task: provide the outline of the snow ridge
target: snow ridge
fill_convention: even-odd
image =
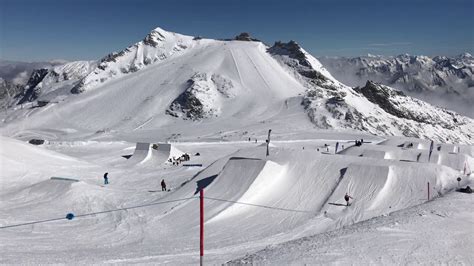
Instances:
[[[111,79],[135,72],[149,65],[158,63],[171,57],[179,55],[192,46],[193,37],[165,31],[160,28],[156,28],[147,35],[143,40],[128,47],[123,51],[111,53],[101,59],[96,69],[91,74],[87,76],[76,86],[70,92],[77,94],[94,87]]]
[[[330,76],[325,75],[318,60],[305,53],[295,42],[284,43],[278,42],[267,50],[283,65],[291,69],[300,76],[306,85],[307,89],[302,103],[312,122],[320,128],[331,129],[346,128],[364,131],[379,135],[401,135],[413,137],[464,142],[470,142],[474,132],[474,121],[450,111],[430,105],[420,100],[405,96],[404,94],[389,87],[380,85],[369,81],[365,87],[353,89],[339,82]],[[308,65],[308,61],[314,62]]]
[[[327,68],[342,82],[350,86],[363,86],[367,80],[372,80],[401,90],[411,95],[440,106],[448,108],[469,116],[474,118],[474,112],[471,107],[474,103],[474,92],[473,88],[474,84],[473,76],[474,70],[474,58],[468,52],[455,57],[437,56],[433,57],[408,55],[408,54],[399,55],[395,57],[373,56],[373,55],[350,58],[340,57],[321,57],[320,59]]]

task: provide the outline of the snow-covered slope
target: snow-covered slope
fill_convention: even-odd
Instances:
[[[165,31],[160,28],[156,28],[146,36],[143,40],[128,47],[124,50],[117,53],[112,53],[101,59],[96,69],[88,75],[76,86],[70,91],[73,93],[80,93],[90,88],[92,88],[111,79],[135,72],[150,64],[154,64],[179,54],[193,45],[193,37]]]
[[[62,102],[55,102],[44,108],[36,110],[15,110],[2,120],[7,123],[2,130],[7,134],[18,134],[18,125],[22,130],[65,129],[91,134],[98,132],[135,132],[134,136],[159,136],[162,140],[177,134],[206,135],[229,131],[238,131],[242,134],[262,123],[275,128],[289,130],[304,130],[315,126],[321,129],[362,131],[374,134],[412,136],[447,141],[471,143],[474,132],[473,120],[405,96],[389,88],[372,83],[361,89],[355,90],[337,81],[322,65],[295,42],[284,43],[278,42],[270,48],[258,41],[223,41],[190,37],[165,31],[158,27],[141,41],[120,52],[105,56],[96,66],[89,62],[75,62],[64,65],[58,72],[39,71],[22,97],[26,99],[38,90],[48,103],[60,94]],[[67,81],[63,75],[74,72],[73,79]]]
[[[474,118],[474,111],[472,107],[474,104],[474,82],[473,77],[474,59],[468,52],[454,57],[436,56],[436,57],[401,55],[394,57],[374,56],[372,55],[352,58],[338,57],[322,57],[318,59],[321,61],[337,79],[347,85],[355,87],[364,85],[368,79],[402,90],[410,95],[414,96],[440,106],[448,108],[469,116]]]
[[[466,229],[472,228],[472,195],[459,193],[454,193],[434,201],[350,226],[345,227],[344,229],[311,236],[275,245],[270,245],[255,253],[247,254],[243,257],[229,261],[224,265],[313,265],[342,264],[360,265],[441,264],[450,264],[456,262],[462,264],[474,264],[474,259],[470,251],[474,242],[471,237],[466,237]]]
[[[195,264],[199,259],[199,201],[195,196],[200,187],[205,189],[205,235],[206,263],[217,264],[258,251],[267,246],[344,228],[352,224],[414,206],[426,202],[426,183],[430,182],[431,198],[437,198],[448,193],[458,185],[456,179],[461,173],[441,162],[406,162],[395,156],[389,159],[352,156],[359,150],[384,150],[394,154],[406,150],[399,145],[415,139],[393,138],[380,145],[365,143],[359,148],[340,138],[344,135],[333,134],[334,140],[298,140],[289,135],[287,140],[275,140],[270,150],[270,156],[265,156],[265,146],[251,142],[203,142],[175,143],[180,150],[201,152],[199,158],[207,167],[194,170],[187,167],[137,164],[129,165],[121,155],[132,150],[130,144],[111,142],[51,142],[41,147],[2,137],[0,155],[1,168],[0,215],[0,226],[36,221],[40,222],[19,227],[3,228],[0,237],[0,264],[20,263],[29,264],[75,262],[85,264],[112,263],[144,263]],[[472,147],[463,146],[455,156],[473,166]],[[76,213],[77,219],[42,222],[47,219],[64,217],[67,212]],[[172,190],[168,192],[155,191],[163,177]],[[332,150],[336,141],[345,144],[344,153],[334,154]],[[316,150],[323,142],[330,145],[331,153],[322,153]],[[101,173],[109,171],[110,185],[102,186]],[[48,179],[57,175],[76,178],[78,182]],[[421,140],[413,149],[426,154],[427,146]],[[353,196],[352,205],[346,208],[343,196],[347,192]],[[360,261],[372,260],[378,253],[370,253]],[[470,176],[463,176],[462,186],[469,180]],[[463,263],[470,257],[469,253],[459,261]],[[448,146],[439,143],[444,151]]]
[[[60,100],[55,98],[61,95],[61,96],[65,96],[69,94],[69,90],[90,73],[96,64],[94,61],[76,61],[46,69],[38,69],[33,71],[28,81],[20,94],[15,97],[19,99],[17,104],[21,104],[37,100],[42,101]]]

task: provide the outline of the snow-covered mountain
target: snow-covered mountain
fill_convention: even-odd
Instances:
[[[409,55],[405,54],[394,57],[375,56],[371,55],[351,58],[341,57],[321,57],[319,59],[328,70],[339,80],[345,84],[351,86],[363,86],[367,80],[372,80],[401,90],[412,96],[422,99],[433,104],[451,109],[474,118],[474,82],[473,77],[474,59],[468,52],[455,57],[435,56],[437,57],[417,56]]]
[[[64,264],[72,261],[82,264],[154,264],[191,265],[199,262],[200,222],[205,225],[205,264],[273,264],[318,263],[399,264],[401,257],[406,264],[425,262],[473,264],[470,237],[459,239],[459,235],[469,235],[471,195],[461,193],[452,201],[456,188],[474,185],[474,148],[472,138],[474,123],[472,119],[407,96],[402,92],[372,81],[353,88],[340,82],[296,42],[277,42],[270,47],[244,33],[232,40],[214,40],[171,33],[157,27],[143,40],[121,51],[92,62],[72,62],[51,68],[36,70],[16,97],[9,97],[13,105],[0,114],[0,264]],[[200,190],[206,197],[197,198]],[[358,245],[361,239],[369,244]],[[271,143],[265,141],[271,134]],[[415,136],[419,138],[386,135]]]
[[[403,135],[440,140],[472,143],[474,132],[474,123],[471,119],[412,98],[388,87],[371,82],[361,88],[353,89],[336,80],[322,65],[319,61],[293,41],[287,43],[277,42],[271,47],[250,38],[224,41],[182,35],[157,28],[139,42],[117,53],[111,53],[97,62],[73,62],[47,70],[38,70],[33,75],[19,98],[21,102],[40,101],[42,105],[49,103],[48,110],[16,110],[3,119],[7,125],[4,130],[13,132],[18,123],[31,129],[52,128],[59,130],[66,128],[75,132],[121,132],[136,131],[137,137],[142,132],[156,131],[158,135],[167,136],[193,131],[193,135],[205,135],[232,130],[243,134],[256,125],[266,124],[270,127],[286,130],[302,128],[316,128],[336,130],[360,131],[384,135]]]
[[[25,84],[31,74],[35,69],[46,68],[51,68],[55,66],[67,63],[67,61],[63,60],[54,60],[46,62],[27,62],[13,61],[0,59],[0,78],[13,83],[19,85]]]
[[[58,100],[57,97],[70,94],[70,90],[75,86],[97,66],[96,62],[92,61],[76,61],[46,69],[45,68],[34,70],[31,75],[22,92],[15,97],[19,99],[18,103],[22,104],[27,102],[31,102],[36,100],[45,102],[46,101]]]
[[[33,72],[37,71],[39,69],[49,69],[55,66],[64,64],[67,62],[63,60],[55,60],[48,62],[23,62],[4,60],[0,59],[0,108],[4,108],[5,106],[9,106],[18,102],[12,98],[22,92],[24,87],[30,78]]]

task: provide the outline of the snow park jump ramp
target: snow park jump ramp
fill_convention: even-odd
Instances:
[[[71,186],[74,182],[62,180],[50,179],[42,181],[30,185],[21,189],[20,191],[16,191],[10,195],[5,195],[5,199],[12,201],[22,202],[16,205],[17,207],[21,208],[22,205],[29,206],[34,203],[35,204],[41,204],[44,202],[49,202],[62,196],[70,190]]]
[[[172,151],[171,144],[161,143],[157,144],[143,143],[137,143],[133,154],[127,161],[127,165],[140,164],[145,164],[143,163],[152,164],[158,164],[165,163],[171,155]],[[178,153],[181,155],[179,152],[175,151],[174,153]]]
[[[132,157],[127,160],[127,164],[136,164],[141,162],[147,158],[150,151],[150,143],[137,143],[136,146],[135,150],[132,156]]]
[[[150,194],[146,201],[140,200],[140,204],[161,203],[145,208],[138,208],[108,216],[112,229],[102,234],[98,228],[96,233],[105,239],[117,239],[117,243],[127,243],[126,249],[118,249],[124,254],[118,262],[146,262],[177,256],[184,259],[182,265],[199,251],[199,200],[196,193],[199,185],[204,186],[205,232],[206,254],[232,254],[260,249],[272,243],[278,243],[338,228],[359,221],[422,203],[427,181],[431,182],[435,188],[434,193],[450,187],[451,177],[454,187],[456,183],[453,169],[435,164],[420,164],[344,155],[323,155],[314,150],[297,150],[274,147],[270,149],[270,156],[265,157],[265,146],[243,149],[216,161],[176,188],[160,197]],[[83,198],[75,198],[94,189],[81,182],[73,183],[77,191],[73,201],[81,200],[76,206],[85,205],[95,193]],[[351,207],[328,205],[331,202],[344,204],[343,195],[348,191],[355,199]],[[78,214],[112,208],[105,206],[98,206],[91,210],[80,210]],[[84,221],[93,224],[104,217],[97,216]],[[99,187],[101,193],[109,191]],[[146,261],[148,254],[154,255]],[[114,225],[121,230],[113,230]],[[107,200],[108,195],[102,195]],[[227,255],[222,255],[225,261]],[[267,206],[262,208],[255,205]]]
[[[322,210],[326,216],[332,219],[336,219],[343,214],[356,222],[364,219],[364,215],[382,190],[385,187],[389,173],[389,167],[381,165],[368,165],[350,164],[327,203]],[[346,202],[344,201],[343,196],[347,193],[354,198],[349,209],[345,207]],[[351,215],[347,215],[347,212],[351,212]]]
[[[459,171],[463,170],[465,164],[472,165],[474,160],[467,152],[469,149],[463,146],[465,153],[461,152],[455,153],[444,151],[433,150],[431,157],[429,159],[429,149],[405,148],[396,146],[364,144],[362,147],[350,147],[337,154],[341,155],[345,155],[365,157],[380,159],[393,160],[407,162],[433,163],[447,166]]]
[[[266,160],[248,156],[237,156],[242,154],[235,154],[222,165],[211,165],[212,171],[204,171],[195,178],[196,182],[189,182],[166,199],[172,199],[176,197],[186,198],[195,195],[197,184],[201,180],[209,179],[210,181],[205,189],[206,205],[206,226],[212,228],[213,235],[219,236],[228,241],[232,238],[233,243],[273,236],[284,230],[292,230],[312,220],[320,214],[322,208],[326,208],[328,199],[342,199],[346,189],[341,187],[348,186],[360,190],[360,195],[369,194],[375,197],[377,193],[384,185],[387,178],[388,167],[356,166],[350,166],[347,172],[348,178],[340,180],[341,174],[340,170],[348,167],[347,162],[342,162],[333,156],[325,156],[315,152],[304,153],[278,150],[274,157]],[[195,218],[199,216],[199,209],[196,200],[190,200],[183,203],[170,204],[165,214],[156,219],[156,223],[163,224],[171,223],[175,226],[181,228],[189,228],[189,233],[197,228]],[[242,228],[247,233],[240,238],[231,233],[236,228]],[[307,164],[303,158],[308,159],[308,155],[315,160],[315,164]],[[328,224],[335,221],[328,220],[323,222],[323,227],[327,228]],[[259,208],[254,205],[270,206],[268,208]],[[250,203],[250,205],[238,204],[234,202]],[[219,239],[213,239],[212,243],[219,243]],[[239,223],[242,219],[246,219],[244,225]],[[363,186],[365,181],[369,181],[367,187]],[[354,156],[355,161],[362,160]]]

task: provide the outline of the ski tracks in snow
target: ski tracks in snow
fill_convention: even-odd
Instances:
[[[154,119],[154,117],[150,117],[150,118],[146,120],[142,123],[138,125],[138,126],[133,129],[133,131],[137,130],[142,128],[149,123]]]
[[[256,71],[263,81],[268,89],[271,90],[271,87],[258,68],[255,63],[246,50],[243,50],[245,54],[255,69]]]
[[[240,82],[243,87],[245,87],[238,65],[236,61],[235,56],[232,50],[233,49],[229,49],[232,59],[234,63],[234,65],[238,74]]]

